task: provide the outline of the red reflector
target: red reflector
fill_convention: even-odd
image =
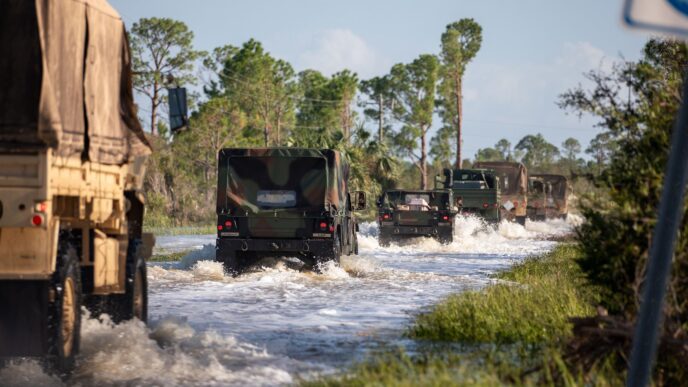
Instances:
[[[498,203],[494,203],[493,206],[494,208],[498,208],[499,206],[499,204]]]
[[[329,229],[330,232],[334,232],[334,226],[330,226]]]
[[[489,204],[487,203],[483,203],[483,208],[488,208],[489,206]]]
[[[223,230],[223,226],[222,225],[218,225],[217,227],[218,231],[219,231]]]
[[[383,217],[385,219],[389,219],[390,215],[389,217],[389,214],[384,214]]]
[[[445,215],[441,218],[446,221],[447,220],[450,218],[446,215]]]
[[[232,227],[233,224],[231,220],[227,220],[226,222],[225,220],[225,226],[230,227]]]
[[[43,222],[43,217],[39,215],[34,215],[31,220],[32,224],[35,226],[41,226],[41,225]]]
[[[327,227],[327,223],[323,222],[322,221],[319,225],[320,228],[322,229],[326,229]]]

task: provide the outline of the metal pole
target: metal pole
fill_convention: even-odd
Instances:
[[[667,283],[669,279],[677,232],[682,219],[685,191],[688,178],[688,82],[684,77],[683,90],[683,100],[674,126],[671,149],[665,177],[657,222],[652,241],[638,320],[634,334],[631,362],[627,380],[627,387],[644,387],[648,385],[654,361],[655,361]]]

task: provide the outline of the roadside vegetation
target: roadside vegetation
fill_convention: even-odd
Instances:
[[[191,252],[191,250],[186,251],[169,253],[156,254],[152,256],[147,260],[150,262],[173,262],[180,261],[183,257]]]

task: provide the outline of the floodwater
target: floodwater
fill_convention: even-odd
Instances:
[[[148,271],[150,292],[149,306],[150,326],[134,321],[114,326],[106,316],[86,316],[82,323],[82,349],[76,372],[66,382],[45,373],[34,360],[19,360],[0,370],[0,384],[17,385],[220,385],[280,385],[339,370],[381,344],[396,344],[415,314],[453,292],[479,288],[490,282],[490,274],[507,267],[529,255],[548,251],[556,245],[552,238],[569,233],[578,219],[572,216],[568,221],[528,222],[526,227],[504,222],[494,229],[471,217],[457,220],[454,244],[443,246],[432,240],[420,238],[382,249],[376,242],[376,224],[362,224],[359,236],[360,256],[342,257],[341,266],[327,266],[320,275],[300,270],[298,261],[271,259],[262,261],[252,272],[233,278],[224,275],[220,264],[214,262],[214,236],[178,236],[157,238],[157,252],[196,249],[177,263],[150,264]]]

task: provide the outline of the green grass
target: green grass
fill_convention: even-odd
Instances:
[[[209,225],[183,226],[175,226],[165,227],[155,226],[157,227],[149,226],[144,226],[144,232],[151,233],[155,235],[200,235],[215,234],[217,231],[214,225]]]
[[[171,262],[180,261],[182,257],[183,257],[190,252],[190,250],[188,251],[177,252],[165,254],[157,254],[152,256],[147,260],[150,262]]]
[[[419,315],[408,333],[411,338],[476,344],[485,343],[501,344],[524,343],[533,344],[563,340],[571,333],[568,317],[590,315],[594,311],[590,303],[592,295],[584,290],[579,270],[573,259],[578,253],[577,249],[571,245],[563,245],[542,257],[528,259],[505,272],[498,274],[496,278],[512,283],[499,283],[478,291],[471,291],[453,295],[437,305],[430,312]]]
[[[513,385],[583,385],[600,386],[623,385],[622,377],[603,364],[591,378],[570,371],[563,360],[564,342],[570,335],[569,317],[590,315],[597,300],[596,293],[586,286],[575,261],[580,252],[573,244],[561,244],[553,251],[538,257],[529,258],[505,271],[494,275],[496,283],[480,291],[465,292],[450,296],[426,312],[418,315],[406,334],[420,345],[410,356],[403,350],[373,354],[370,359],[357,363],[344,373],[300,383],[306,386],[489,386],[508,384]]]

